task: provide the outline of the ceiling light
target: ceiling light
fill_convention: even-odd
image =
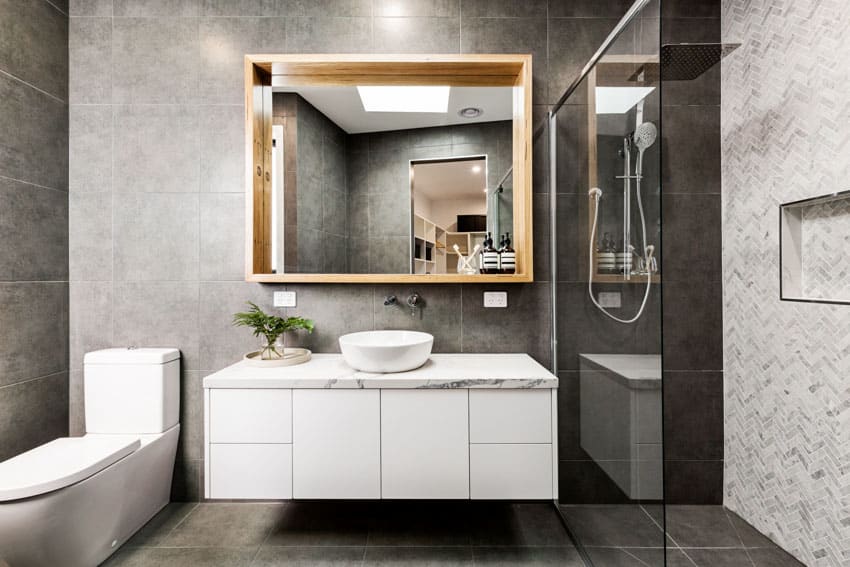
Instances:
[[[655,89],[655,87],[596,87],[596,114],[621,114],[629,111]]]
[[[458,113],[459,117],[470,119],[479,117],[483,114],[483,110],[481,108],[473,107],[466,107],[459,110]]]
[[[356,86],[365,112],[407,112],[430,113],[447,113],[450,86]]]
[[[472,172],[475,173],[480,173],[481,171],[481,166],[479,165],[474,165],[471,169]]]

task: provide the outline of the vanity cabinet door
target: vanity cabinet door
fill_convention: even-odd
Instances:
[[[211,444],[209,448],[210,465],[209,470],[209,497],[215,499],[288,499],[292,497],[292,444]]]
[[[553,499],[553,457],[551,444],[473,444],[470,448],[470,482],[472,499],[523,500]]]
[[[383,499],[469,499],[468,390],[381,390],[381,433],[382,495]]]
[[[291,443],[292,438],[291,405],[291,389],[210,389],[209,424],[210,443]]]
[[[380,390],[320,390],[298,389],[293,391],[293,498],[376,499],[381,498],[380,487]]]
[[[470,443],[552,443],[552,398],[550,389],[531,389],[527,390],[515,389],[472,389],[469,394],[470,418]]]

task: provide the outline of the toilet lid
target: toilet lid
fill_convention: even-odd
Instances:
[[[139,439],[122,435],[113,437],[99,435],[57,439],[0,463],[0,502],[31,497],[62,488],[81,481],[93,475],[138,449],[140,445]]]

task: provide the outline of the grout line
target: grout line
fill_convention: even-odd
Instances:
[[[7,389],[22,385],[31,383],[36,381],[51,378],[60,375],[64,373],[68,373],[70,378],[71,369],[67,369],[63,370],[59,370],[59,371],[23,380],[0,386],[0,390]]]
[[[40,88],[17,76],[2,69],[0,69],[0,74],[12,79],[37,91],[45,95],[66,106],[68,105],[68,101],[62,99],[56,95],[52,94],[45,90]]]
[[[46,190],[54,191],[68,195],[71,192],[67,189],[62,189],[39,184],[33,182],[4,175],[0,175],[0,179],[7,180]]]
[[[173,526],[164,537],[163,540],[169,536],[180,526],[186,521],[191,514],[193,514],[198,507],[200,503],[198,502],[192,502],[193,506],[178,523]],[[157,547],[162,547],[160,546],[154,546]]]
[[[622,552],[638,561],[638,562],[647,567],[653,567],[632,553],[627,550],[629,549],[623,548],[619,548]],[[664,549],[662,548],[658,548],[662,550]]]
[[[744,543],[740,533],[735,526],[735,525],[730,516],[728,511],[725,507],[721,505],[721,509],[726,517],[727,521],[732,528],[738,539],[748,559],[753,567],[755,567],[755,563],[750,554],[748,549]]]
[[[60,8],[59,6],[55,4],[53,0],[44,0],[45,2],[46,3],[52,7],[60,13],[66,16],[69,16],[69,13]]]

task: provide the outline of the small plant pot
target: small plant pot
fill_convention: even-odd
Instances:
[[[248,353],[243,357],[244,362],[250,366],[263,367],[279,367],[290,366],[305,363],[311,359],[311,350],[297,347],[288,347],[279,349],[281,356],[270,359],[263,359],[261,356],[261,351],[256,351]]]
[[[259,360],[270,361],[278,360],[284,357],[285,351],[285,345],[282,337],[278,337],[274,342],[270,343],[265,340],[261,340],[259,351],[255,351],[259,354]]]

